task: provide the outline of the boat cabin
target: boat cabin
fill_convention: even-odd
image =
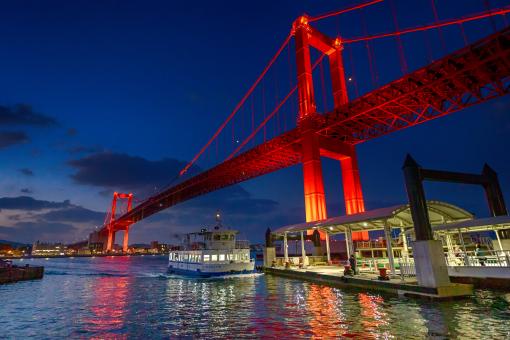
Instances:
[[[216,229],[209,231],[203,228],[200,232],[187,234],[186,238],[184,243],[187,250],[199,250],[222,249],[226,249],[243,248],[239,241],[236,242],[236,236],[239,232],[235,230],[221,229]],[[248,248],[247,244],[245,248]]]

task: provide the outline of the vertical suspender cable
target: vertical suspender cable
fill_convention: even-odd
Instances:
[[[263,117],[265,120],[266,115],[266,111],[265,92],[265,82],[263,79],[262,84],[262,107]],[[263,141],[266,142],[266,125],[264,125],[263,132]]]
[[[254,103],[253,96],[251,96],[251,131],[253,132],[255,127],[254,116]],[[252,144],[253,146],[253,143]]]
[[[408,68],[403,45],[402,40],[400,35],[396,35],[396,40],[399,52],[401,70],[403,75],[407,74],[408,70]],[[393,0],[391,0],[390,3],[393,19],[396,31],[400,31],[399,25],[398,23],[397,12],[395,4]]]
[[[496,23],[494,19],[494,17],[490,16],[490,21],[493,29],[493,33],[495,33],[497,32],[497,28]],[[489,0],[484,0],[484,5],[487,11],[491,12],[491,10]]]
[[[289,78],[289,88],[290,90],[293,86],[292,77],[292,65],[291,58],[290,43],[287,47],[288,64]],[[294,117],[295,109],[294,102],[295,101],[291,100],[290,105],[290,117],[292,118]],[[286,117],[284,117],[284,130],[286,130],[286,125],[287,121]]]
[[[323,104],[323,111],[324,113],[328,111],[327,104],[327,99],[326,94],[324,74],[323,61],[321,60],[320,64],[319,64],[321,80],[321,89]]]
[[[436,10],[435,0],[430,0],[431,5],[436,25],[439,21],[439,18],[437,8]],[[442,29],[439,26],[438,31],[438,33],[442,47],[444,53],[446,53],[446,46]]]
[[[278,90],[279,86],[278,79],[278,75],[275,68],[273,71],[273,74],[275,86],[275,104],[279,102],[279,92]],[[274,138],[280,132],[279,129],[279,113],[278,111],[274,125]]]
[[[365,46],[367,51],[367,55],[368,59],[370,72],[372,83],[373,88],[376,88],[377,84],[377,79],[375,73],[375,66],[373,62],[371,47],[369,39],[365,41]],[[361,19],[364,34],[367,35],[367,27],[364,12],[362,10],[361,15],[362,21]]]
[[[346,46],[347,47],[350,65],[351,66],[352,80],[353,78],[355,93],[357,99],[359,97],[359,93],[357,80],[354,62],[353,57],[351,44]]]
[[[464,46],[467,46],[468,45],[468,41],[464,28],[463,23],[460,23],[459,26],[461,33],[464,43]]]

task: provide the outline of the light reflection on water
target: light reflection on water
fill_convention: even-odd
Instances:
[[[44,280],[0,286],[0,319],[2,323],[0,338],[20,338],[24,337],[47,338],[69,337],[78,338],[166,338],[171,337],[236,338],[264,337],[275,338],[334,338],[343,337],[374,338],[510,338],[510,293],[478,291],[472,299],[437,303],[395,297],[357,290],[344,290],[260,274],[219,279],[189,279],[165,274],[166,257],[118,257],[114,258],[88,258],[33,260],[28,263],[42,263],[47,267]]]

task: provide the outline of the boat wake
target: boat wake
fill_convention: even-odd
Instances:
[[[197,281],[195,280],[206,281],[213,281],[233,279],[238,279],[255,278],[264,275],[263,273],[234,274],[219,276],[212,277],[206,278],[200,277],[196,277],[184,275],[165,273],[147,273],[142,276],[145,277],[149,277],[163,279],[171,279],[188,280]]]
[[[94,273],[92,272],[88,273],[72,272],[53,270],[46,270],[43,275],[61,275],[82,276],[86,276],[107,277],[124,277],[128,276],[128,275],[116,273],[112,273],[100,272]]]

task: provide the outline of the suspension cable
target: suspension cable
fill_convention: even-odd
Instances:
[[[186,166],[179,172],[179,176],[184,175],[189,169],[193,165],[216,138],[221,132],[238,111],[260,82],[274,63],[283,50],[289,42],[292,37],[292,34],[289,34],[284,41],[275,54],[266,66],[262,72],[240,101],[231,113],[227,118],[220,126],[209,140],[200,150]]]
[[[309,18],[308,22],[313,22],[317,21],[334,16],[335,16],[355,10],[359,9],[379,3],[385,0],[373,0],[346,8],[340,10],[327,13],[315,17]]]
[[[398,35],[402,35],[420,31],[423,31],[463,23],[482,19],[499,15],[504,15],[510,12],[510,5],[497,10],[487,11],[457,19],[440,21],[436,23],[422,26],[419,26],[398,31],[364,36],[360,37],[350,38],[344,38],[342,41],[344,44],[355,43],[384,38],[393,37]]]
[[[292,95],[297,89],[297,85],[295,85],[281,102],[277,106],[257,127],[230,155],[225,160],[229,160],[232,158],[259,132],[266,124],[279,110]],[[312,70],[316,68],[326,55],[322,54],[312,67]]]

